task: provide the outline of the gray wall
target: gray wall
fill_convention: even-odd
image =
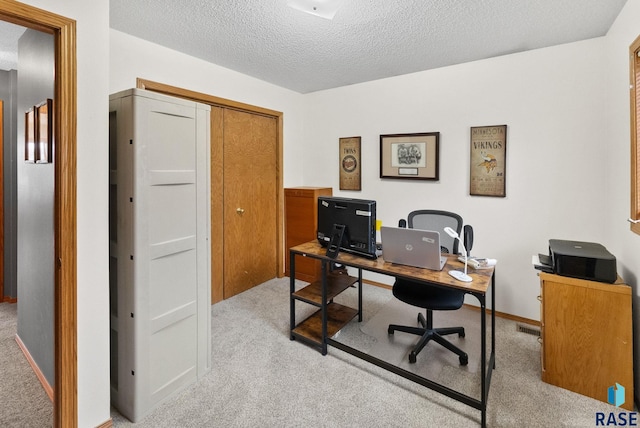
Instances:
[[[18,42],[18,104],[17,187],[18,203],[17,240],[18,334],[49,383],[53,386],[54,378],[54,176],[53,164],[28,164],[24,162],[24,112],[48,98],[54,99],[54,36],[28,29]]]
[[[17,70],[8,71],[0,70],[0,99],[4,100],[3,109],[3,162],[4,173],[2,179],[4,187],[4,269],[3,296],[0,296],[0,301],[3,297],[12,298],[17,298],[16,265],[16,224],[17,202],[17,152]]]

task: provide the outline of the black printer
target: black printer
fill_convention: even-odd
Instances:
[[[597,243],[551,239],[549,241],[549,256],[539,255],[542,266],[536,266],[537,269],[565,276],[601,282],[613,283],[617,280],[616,258],[603,246]]]

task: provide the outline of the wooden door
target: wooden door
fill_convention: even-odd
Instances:
[[[258,259],[255,246],[260,245],[264,251],[269,251],[267,245],[273,246],[274,256],[270,253],[267,258],[273,257],[272,263],[265,264],[264,272],[276,272],[262,275],[267,280],[284,273],[284,237],[282,217],[283,198],[282,185],[282,160],[283,116],[281,112],[147,80],[138,78],[136,87],[202,102],[211,106],[211,239],[211,303],[213,304],[262,282],[260,276],[251,271],[246,277],[252,276],[254,284],[249,286],[231,286],[238,280],[232,279],[225,280],[225,271],[229,271],[229,276],[240,276],[236,273],[244,267],[226,261],[231,257],[238,258],[237,251],[246,251]],[[271,214],[261,221],[269,224],[262,227],[260,235],[265,237],[263,242],[257,242],[258,236],[250,237],[241,236],[246,232],[229,232],[228,241],[232,241],[231,235],[240,236],[239,240],[248,240],[254,243],[254,247],[242,249],[235,245],[230,245],[230,249],[225,249],[225,236],[231,225],[231,218],[225,215],[227,211],[237,216],[238,205],[226,210],[232,196],[224,190],[227,182],[236,184],[240,192],[247,192],[249,187],[260,186],[270,188],[261,192],[252,192],[257,196],[273,203],[272,206],[261,205]],[[267,123],[275,129],[268,131],[269,139],[256,149],[262,157],[252,164],[253,160],[239,160],[240,170],[236,171],[232,167],[225,168],[224,154],[233,152],[230,146],[225,150],[225,139],[229,141],[238,140],[243,130],[250,133],[255,131],[242,126],[254,126],[253,122]],[[243,112],[253,118],[245,124],[236,124],[225,131],[225,121],[229,121],[232,117],[246,117],[239,112]],[[267,168],[261,171],[261,178],[244,177],[249,172],[256,173],[257,165]],[[253,268],[264,263],[253,263]],[[272,182],[276,190],[271,190]],[[235,132],[237,137],[230,137]],[[261,181],[256,185],[255,180]],[[265,166],[260,163],[266,161]]]
[[[223,212],[224,254],[223,283],[225,299],[242,292],[277,276],[277,191],[277,120],[273,117],[256,114],[230,109],[224,109],[223,116]]]
[[[4,148],[3,141],[3,101],[0,99],[0,302],[4,300],[4,208],[3,203],[4,197],[3,188],[4,190],[3,159]]]

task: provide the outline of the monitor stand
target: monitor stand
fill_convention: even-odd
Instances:
[[[326,255],[334,260],[338,256],[344,233],[345,225],[339,224],[334,224],[330,241],[327,248]]]

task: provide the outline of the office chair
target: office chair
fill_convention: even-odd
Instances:
[[[393,334],[396,330],[422,336],[409,355],[409,363],[415,363],[418,354],[431,339],[458,355],[460,365],[468,365],[468,355],[443,337],[444,335],[456,334],[460,337],[465,337],[464,327],[433,328],[433,311],[456,310],[462,307],[464,300],[465,292],[460,290],[413,282],[409,280],[397,278],[392,289],[393,295],[398,299],[410,305],[426,309],[426,319],[422,312],[418,314],[418,322],[422,327],[405,326],[390,324],[388,328],[388,334]],[[401,220],[398,226],[403,227],[408,223],[408,227],[426,230],[434,230],[440,232],[441,248],[442,252],[456,254],[458,253],[458,240],[451,237],[442,230],[448,226],[455,230],[460,237],[463,229],[463,221],[461,216],[451,212],[435,210],[420,210],[411,212],[408,216],[407,221]],[[468,255],[472,246],[473,232],[471,226],[466,225],[464,229],[465,245]]]

